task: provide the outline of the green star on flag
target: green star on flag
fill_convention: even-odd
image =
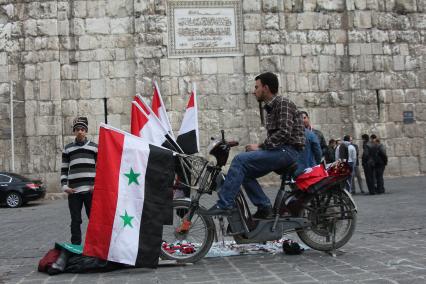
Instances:
[[[127,225],[131,227],[132,229],[133,227],[131,223],[131,222],[134,217],[132,216],[130,216],[128,215],[126,209],[125,211],[125,215],[121,215],[119,216],[123,219],[124,225],[123,227],[126,227]]]
[[[141,174],[139,173],[135,173],[131,167],[130,172],[131,173],[123,174],[129,179],[128,184],[129,185],[134,182],[135,183],[138,185],[139,185],[138,178]]]

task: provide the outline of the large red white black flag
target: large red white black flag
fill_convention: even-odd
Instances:
[[[164,148],[151,145],[143,139],[109,126],[101,124],[99,138],[98,156],[92,206],[84,247],[83,255],[90,256],[139,267],[157,267],[162,241],[162,228],[166,217],[172,213],[170,186],[174,178],[174,163],[173,152]]]

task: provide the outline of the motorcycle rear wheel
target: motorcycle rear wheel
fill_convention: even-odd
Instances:
[[[186,213],[188,213],[190,206],[190,201],[186,200],[173,200],[173,225],[167,225],[163,226],[163,234],[162,238],[163,242],[160,253],[161,259],[174,260],[183,263],[195,263],[206,255],[209,251],[213,242],[215,234],[215,226],[212,217],[199,214],[199,210],[195,212],[190,225],[189,230],[182,232],[176,232],[181,227]],[[205,208],[199,207],[203,210]]]
[[[329,190],[313,196],[304,205],[299,216],[306,218],[312,223],[311,227],[297,231],[299,238],[307,245],[315,250],[324,251],[328,251],[340,248],[348,242],[352,236],[355,230],[357,217],[355,208],[349,197],[342,190]],[[333,232],[334,233],[334,246],[333,243]]]

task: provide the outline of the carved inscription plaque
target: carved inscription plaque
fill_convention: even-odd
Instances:
[[[168,3],[168,45],[169,57],[206,57],[234,55],[242,55],[242,21],[241,0],[205,1],[186,1],[170,0]]]

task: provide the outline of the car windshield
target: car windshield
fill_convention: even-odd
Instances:
[[[17,179],[25,182],[27,181],[31,181],[29,179],[25,177],[18,174],[12,173],[7,174],[13,178],[13,179]]]

